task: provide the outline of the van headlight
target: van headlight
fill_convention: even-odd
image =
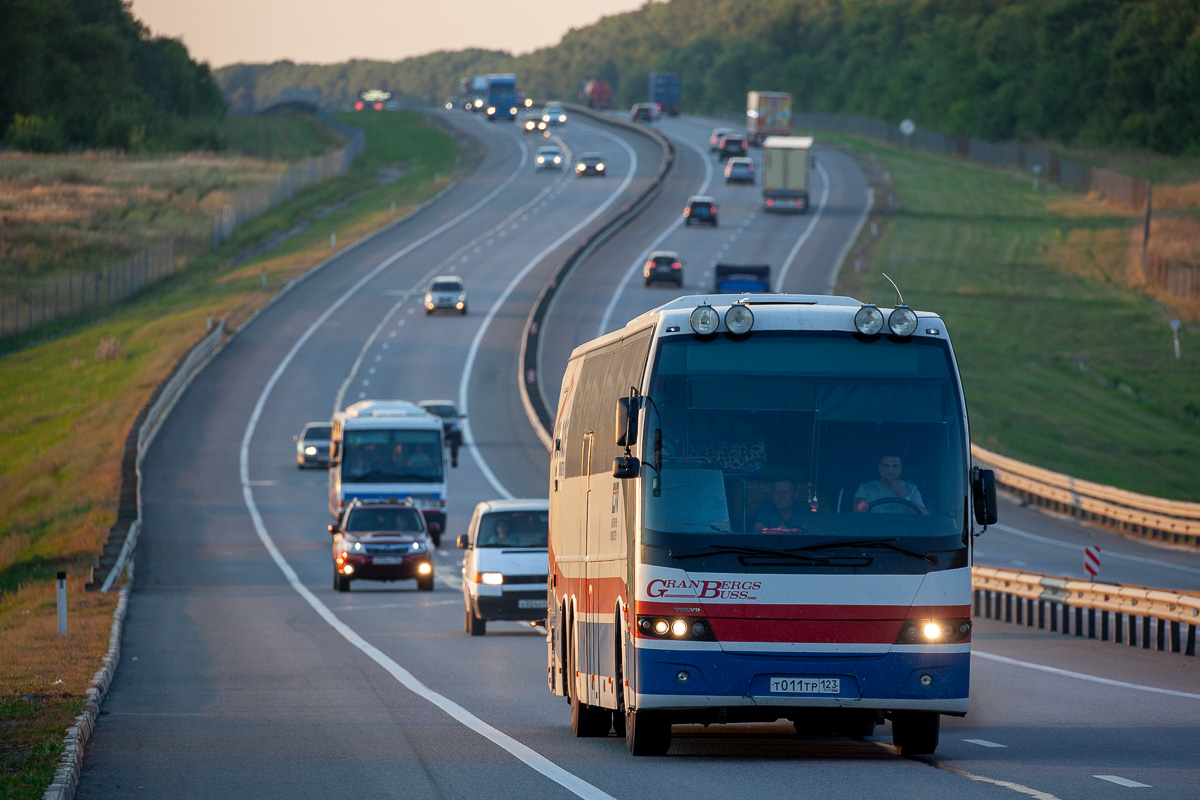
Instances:
[[[481,574],[481,583],[494,586],[502,585],[504,581],[504,577],[502,573],[494,572],[486,572]]]

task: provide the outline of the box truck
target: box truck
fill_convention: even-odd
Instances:
[[[802,213],[807,212],[809,204],[808,177],[812,159],[810,151],[814,141],[812,137],[780,136],[770,136],[764,139],[761,176],[763,210]]]
[[[766,137],[772,135],[786,136],[791,134],[793,94],[782,92],[770,92],[750,91],[747,96],[746,115],[747,136],[752,146],[761,146]]]

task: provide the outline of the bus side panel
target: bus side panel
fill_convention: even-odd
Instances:
[[[569,485],[567,474],[567,449],[571,442],[572,429],[571,422],[575,396],[575,388],[583,360],[579,357],[568,363],[560,391],[551,459],[549,495],[548,573],[550,577],[547,628],[548,683],[553,694],[567,695],[566,652],[573,579],[578,583],[576,568],[580,566],[578,542],[580,513],[579,502],[581,477],[575,477]]]

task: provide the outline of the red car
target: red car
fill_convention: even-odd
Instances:
[[[410,498],[401,501],[394,499],[364,501],[355,499],[347,506],[338,522],[327,527],[333,536],[333,588],[340,592],[349,591],[352,580],[393,581],[415,579],[420,590],[432,591],[434,576],[432,554],[433,547],[423,515]]]

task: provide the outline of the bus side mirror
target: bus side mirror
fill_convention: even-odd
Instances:
[[[616,433],[616,444],[620,447],[633,447],[637,442],[638,410],[638,402],[636,397],[622,397],[617,400],[615,429]]]
[[[983,469],[976,467],[972,469],[972,497],[975,520],[978,524],[985,526],[995,524],[998,519],[996,500],[995,475],[993,470]]]
[[[637,478],[640,470],[640,465],[638,459],[633,456],[619,456],[614,459],[612,473],[614,478],[622,479]]]

